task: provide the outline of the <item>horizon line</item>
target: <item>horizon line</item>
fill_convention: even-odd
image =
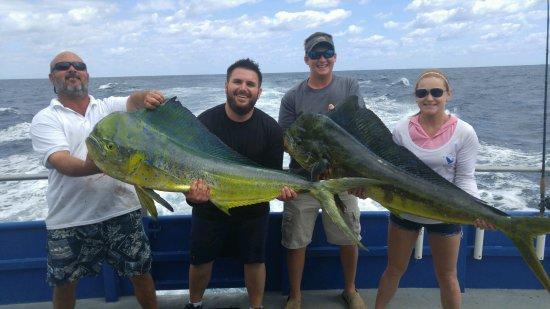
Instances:
[[[90,76],[90,79],[101,78],[113,78],[136,77],[162,77],[185,76],[207,76],[224,75],[227,73],[203,73],[201,74],[178,74],[156,75],[136,75],[114,76]],[[476,66],[452,67],[436,67],[439,69],[450,69],[473,68],[479,68],[502,67],[508,67],[531,66],[543,66],[546,64],[542,63],[543,64],[528,64],[512,65]],[[397,68],[375,69],[362,69],[340,70],[335,70],[332,72],[344,72],[367,71],[375,71],[398,70],[423,70],[427,67],[420,67],[418,68]],[[26,78],[1,78],[0,76],[0,81],[7,80],[33,80],[48,79],[47,75],[46,77],[36,78],[38,77]],[[285,74],[310,73],[307,71],[295,71],[293,72],[262,72],[263,75],[270,74]]]

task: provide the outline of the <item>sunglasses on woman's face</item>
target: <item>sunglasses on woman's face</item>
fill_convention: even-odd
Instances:
[[[415,96],[418,98],[423,98],[427,96],[431,93],[432,97],[437,98],[441,97],[445,91],[444,89],[440,88],[424,89],[426,88],[420,88],[415,90]]]
[[[307,54],[308,58],[315,60],[320,59],[321,55],[326,59],[332,58],[335,54],[335,51],[332,49],[326,49],[328,50],[320,51],[309,51]]]
[[[68,62],[64,61],[66,62],[58,62],[52,67],[51,72],[56,71],[65,71],[69,69],[71,65],[72,66],[78,71],[83,71],[87,68],[85,63],[76,61],[74,62]]]

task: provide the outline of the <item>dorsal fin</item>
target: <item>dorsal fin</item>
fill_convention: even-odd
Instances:
[[[449,187],[457,187],[438,174],[406,148],[395,143],[393,140],[392,134],[379,117],[369,109],[359,105],[357,96],[349,96],[342,105],[341,103],[334,112],[329,114],[328,116],[361,143],[375,154],[395,166],[409,173],[420,177],[437,185]]]
[[[153,110],[141,109],[133,113],[135,117],[142,119],[149,126],[171,140],[173,142],[184,147],[195,151],[206,157],[212,157],[218,160],[254,166],[258,166],[258,164],[235,151],[223,143],[218,137],[213,134],[186,108],[174,97],[168,99],[160,106]]]
[[[435,172],[408,149],[395,143],[393,140],[392,134],[379,117],[374,112],[367,108],[359,105],[357,96],[350,96],[332,112],[328,114],[331,119],[349,133],[372,152],[393,165],[409,173],[427,180],[435,185],[463,190]],[[488,204],[483,200],[473,197],[482,205],[498,215],[509,216],[506,213]]]

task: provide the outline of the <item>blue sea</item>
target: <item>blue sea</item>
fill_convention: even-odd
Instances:
[[[476,129],[481,144],[477,163],[506,166],[527,166],[540,167],[542,146],[544,79],[544,66],[515,66],[510,67],[455,68],[446,70],[455,94],[447,106],[450,111],[469,123]],[[33,152],[29,132],[32,116],[48,105],[54,94],[48,78],[27,80],[0,80],[0,169],[0,175],[44,172],[38,156]],[[196,115],[209,108],[225,101],[224,87],[225,75],[197,75],[190,76],[119,77],[92,78],[90,82],[90,92],[94,97],[125,96],[136,90],[155,89],[162,91],[166,96],[174,95]],[[400,118],[415,113],[417,109],[412,92],[420,69],[401,70],[343,71],[335,74],[357,77],[367,107],[373,110],[391,130]],[[538,174],[514,173],[476,173],[482,199],[503,210],[536,210],[539,196]],[[43,219],[47,213],[46,194],[47,180],[38,181],[0,182],[0,221],[17,221]],[[257,106],[276,119],[281,98],[287,90],[307,77],[305,73],[290,73],[264,74],[263,92]],[[182,194],[162,193],[165,198],[175,206],[177,213],[190,213],[190,207],[186,205]],[[366,211],[383,209],[380,205],[368,199],[360,202],[361,209]],[[272,211],[281,211],[283,205],[276,200],[272,204]],[[285,165],[290,162],[285,154]]]

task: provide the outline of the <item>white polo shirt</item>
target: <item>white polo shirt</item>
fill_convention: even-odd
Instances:
[[[39,112],[33,117],[30,132],[34,150],[42,156],[41,161],[44,166],[49,169],[47,200],[49,211],[45,220],[47,229],[58,229],[96,223],[140,209],[140,206],[132,186],[112,178],[104,174],[99,174],[82,177],[72,177],[59,173],[47,160],[52,153],[59,151],[69,151],[71,156],[85,160],[87,153],[85,140],[97,122],[112,112],[121,111],[126,111],[127,97],[114,97],[98,100],[90,96],[90,103],[84,116],[64,106],[56,99],[52,99],[50,105]]]

